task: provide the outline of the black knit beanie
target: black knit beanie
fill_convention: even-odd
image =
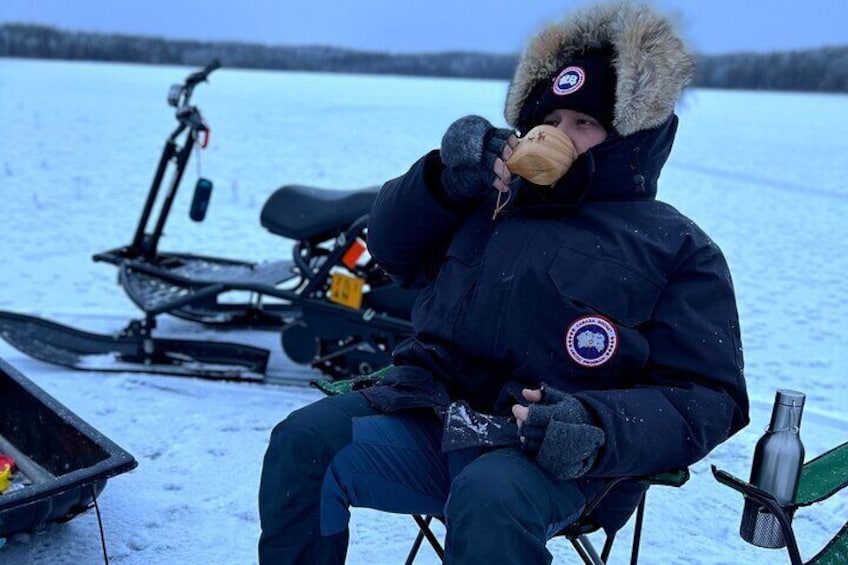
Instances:
[[[545,116],[555,109],[569,109],[590,115],[601,123],[610,132],[614,118],[616,75],[612,62],[612,49],[593,49],[576,54],[563,64],[552,77],[537,85],[522,112],[526,125],[531,127],[542,122]]]

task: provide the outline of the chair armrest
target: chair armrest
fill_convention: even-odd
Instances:
[[[311,381],[310,385],[320,390],[327,396],[333,396],[369,388],[380,382],[392,367],[392,364],[367,375],[363,375],[348,379],[341,380],[321,379]]]
[[[639,477],[639,481],[647,485],[658,485],[676,487],[681,487],[690,479],[690,472],[686,467],[675,471],[665,472],[643,477]]]
[[[770,493],[725,471],[719,469],[713,464],[711,468],[713,474],[717,481],[735,490],[744,496],[749,497],[759,502],[766,503],[770,503],[776,506],[780,506],[776,498]]]
[[[785,507],[780,505],[776,498],[770,493],[751,484],[725,471],[720,470],[713,464],[711,468],[716,480],[740,493],[747,499],[754,501],[767,509],[777,520],[790,557],[792,565],[801,565],[802,561],[796,539],[791,526],[791,519],[796,507],[791,505]]]

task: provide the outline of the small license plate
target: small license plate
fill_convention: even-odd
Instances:
[[[333,273],[329,299],[333,302],[347,306],[354,309],[361,309],[363,289],[364,280],[360,278],[339,273]]]

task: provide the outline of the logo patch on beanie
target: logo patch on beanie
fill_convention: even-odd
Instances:
[[[585,82],[586,78],[586,74],[583,68],[578,66],[569,66],[561,71],[554,81],[553,86],[553,92],[558,95],[562,96],[571,94],[579,90]]]
[[[564,339],[566,349],[570,357],[578,364],[585,367],[596,367],[604,364],[612,358],[618,347],[618,335],[615,327],[608,319],[598,316],[583,316],[570,324]]]

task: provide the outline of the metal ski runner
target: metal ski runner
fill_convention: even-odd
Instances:
[[[153,320],[135,320],[122,331],[114,335],[90,333],[32,316],[0,311],[0,336],[17,349],[36,359],[78,370],[101,372],[135,372],[198,377],[208,379],[263,382],[270,352],[265,349],[235,343],[181,339],[152,338]]]

